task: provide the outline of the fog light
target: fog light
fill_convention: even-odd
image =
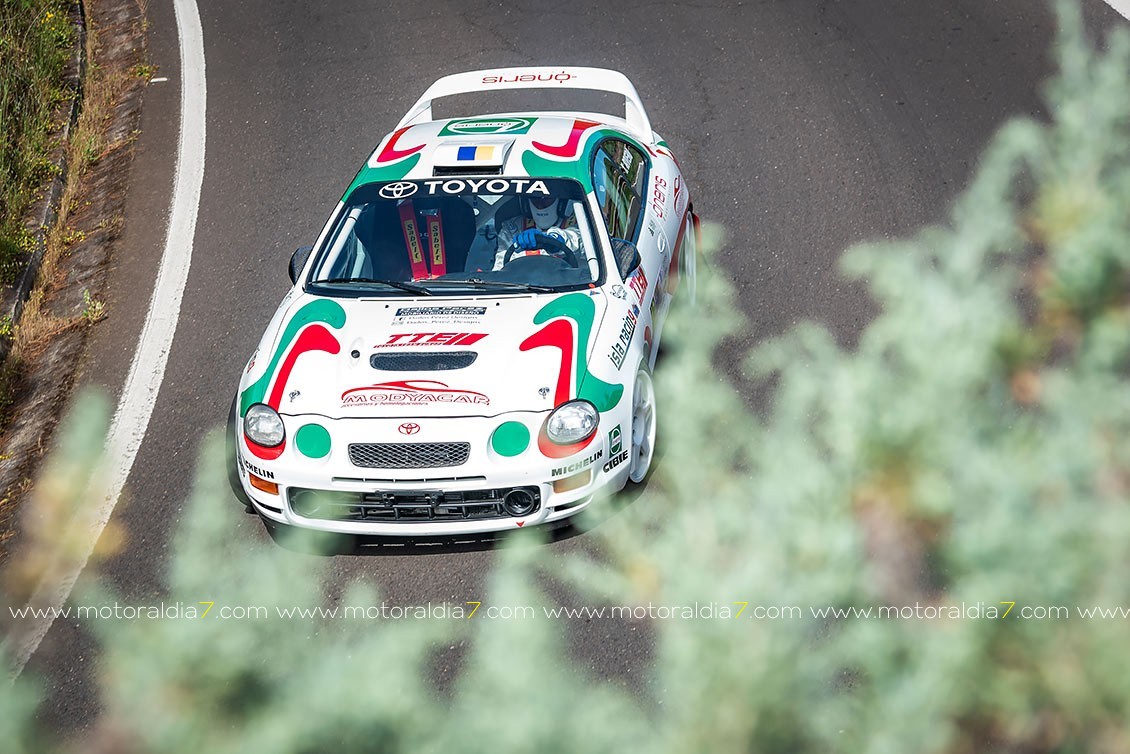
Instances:
[[[503,502],[503,506],[510,515],[515,516],[525,516],[532,512],[537,506],[537,498],[530,490],[523,488],[517,488],[508,492],[505,496]]]
[[[278,495],[279,493],[278,484],[266,480],[250,473],[248,475],[251,486],[266,493],[274,495]]]
[[[565,492],[581,488],[590,483],[592,476],[592,471],[590,469],[583,472],[567,477],[558,479],[553,482],[554,492]]]

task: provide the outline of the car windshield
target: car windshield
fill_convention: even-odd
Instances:
[[[360,185],[347,197],[320,249],[307,283],[328,295],[441,295],[453,292],[552,292],[586,287],[602,279],[602,267],[581,185],[574,180],[489,177],[453,177]]]

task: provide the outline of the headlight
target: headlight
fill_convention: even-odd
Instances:
[[[560,445],[570,445],[583,441],[589,437],[596,431],[599,421],[599,413],[593,404],[585,400],[574,400],[560,406],[551,413],[546,424],[546,434],[551,441]]]
[[[246,435],[250,440],[258,445],[269,448],[276,447],[282,443],[285,438],[285,430],[282,419],[276,411],[266,404],[258,403],[250,406],[244,418],[244,430]]]

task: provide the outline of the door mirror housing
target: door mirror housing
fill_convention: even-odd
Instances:
[[[313,249],[313,246],[304,246],[297,249],[293,254],[290,260],[289,267],[289,275],[292,283],[296,283],[298,278],[306,264]]]
[[[622,280],[626,280],[629,276],[642,262],[641,256],[636,246],[631,242],[623,239],[613,238],[611,242],[613,254]]]

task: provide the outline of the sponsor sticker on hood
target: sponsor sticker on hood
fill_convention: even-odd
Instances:
[[[453,388],[442,382],[427,380],[406,380],[379,383],[350,389],[341,394],[342,408],[373,406],[426,406],[438,403],[453,403],[487,405],[491,402],[485,394],[476,391]]]
[[[430,324],[477,324],[486,313],[486,307],[463,306],[433,306],[429,307],[401,307],[396,310],[392,323],[394,325]]]

